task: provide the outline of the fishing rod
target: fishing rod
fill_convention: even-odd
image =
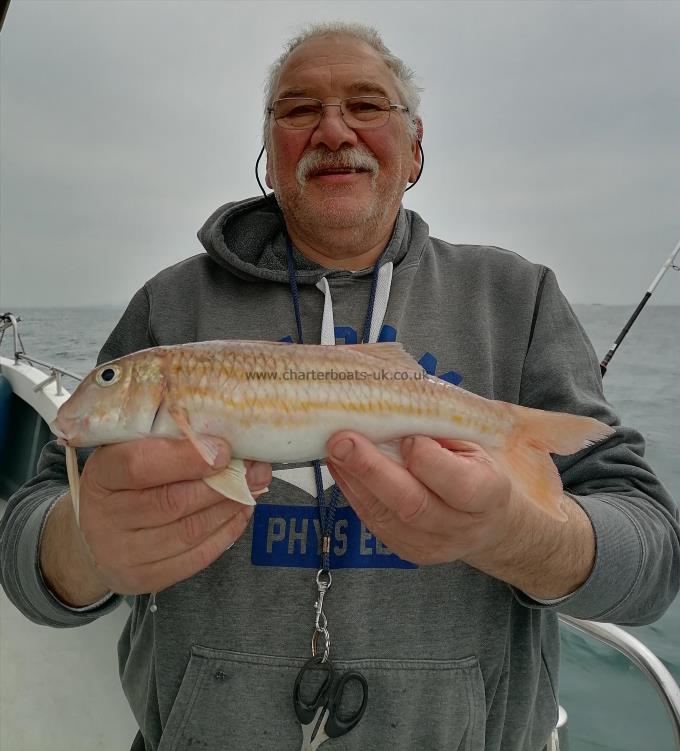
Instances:
[[[0,30],[1,32],[9,6],[11,0],[0,0]]]
[[[680,250],[680,243],[678,243],[655,277],[647,291],[640,302],[600,364],[601,371],[601,375],[604,376],[607,370],[607,366],[621,343],[644,307],[652,295],[665,273],[670,269],[680,271],[680,266],[675,265],[674,261]]]

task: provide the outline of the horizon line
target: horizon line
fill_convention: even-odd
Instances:
[[[61,310],[68,309],[78,310],[82,309],[103,308],[116,308],[125,309],[128,305],[130,301],[118,303],[116,302],[96,303],[70,304],[56,303],[58,304],[24,304],[18,305],[8,304],[0,304],[0,314],[10,312],[14,310],[29,309],[40,310],[57,309]],[[572,306],[587,305],[609,307],[631,307],[638,304],[639,300],[628,302],[583,302],[570,300],[568,301]],[[680,303],[673,303],[657,302],[649,299],[648,306],[661,307],[680,307]]]

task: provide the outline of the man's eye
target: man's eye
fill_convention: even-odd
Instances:
[[[311,105],[301,105],[294,108],[288,112],[287,117],[304,117],[310,115],[316,115],[319,109]]]
[[[375,112],[380,110],[380,107],[376,103],[368,101],[359,101],[350,103],[350,109],[354,112]]]

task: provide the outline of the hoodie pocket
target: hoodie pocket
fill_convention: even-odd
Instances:
[[[294,681],[305,660],[227,651],[195,646],[157,751],[227,751],[234,748],[252,751],[296,751],[300,748],[302,732],[293,708],[292,695]],[[484,751],[486,707],[483,681],[477,658],[470,657],[456,660],[411,660],[367,659],[333,662],[339,671],[358,670],[367,678],[369,695],[366,711],[360,723],[345,736],[327,741],[323,746],[324,751],[356,751],[369,749],[399,751],[418,749],[457,751]]]

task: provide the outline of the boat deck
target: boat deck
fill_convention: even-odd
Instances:
[[[129,612],[125,605],[91,624],[73,629],[54,629],[32,623],[17,610],[0,587],[0,750],[10,751],[124,751],[130,747],[137,731],[137,725],[123,693],[118,674],[117,643]],[[0,373],[11,382],[14,393],[8,401],[5,394],[3,418],[12,429],[0,443],[0,518],[5,511],[7,497],[29,477],[33,476],[40,450],[50,435],[45,419],[52,419],[58,405],[69,396],[45,375],[24,361],[16,367],[14,359],[0,358]]]
[[[121,688],[118,672],[116,645],[128,614],[128,606],[122,605],[117,610],[93,623],[76,629],[55,629],[37,625],[27,620],[11,603],[0,588],[0,669],[2,673],[0,684],[0,748],[4,751],[122,751],[129,749],[138,728]],[[0,500],[3,512],[5,503]]]

